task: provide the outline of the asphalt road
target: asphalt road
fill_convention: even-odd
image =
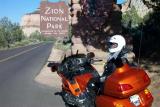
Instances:
[[[58,96],[54,95],[55,92],[59,92],[60,90],[55,88],[55,89],[39,84],[34,81],[34,79],[40,71],[43,66],[46,62],[50,53],[53,44],[49,43],[43,43],[35,45],[19,48],[6,51],[0,51],[0,107],[64,107],[64,104],[60,96]]]

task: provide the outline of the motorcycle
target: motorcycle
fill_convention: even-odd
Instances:
[[[94,60],[94,53],[88,53],[87,55],[83,54],[78,54],[77,52],[77,54],[69,56],[70,57],[65,57],[62,63],[50,62],[47,67],[51,67],[51,71],[53,72],[57,72],[57,74],[61,77],[62,81],[62,90],[61,95],[67,107],[151,107],[153,100],[152,94],[150,92],[147,88],[149,85],[151,81],[146,72],[142,69],[137,67],[131,66],[127,63],[116,69],[112,74],[107,77],[106,78],[102,84],[100,81],[101,77],[98,73],[96,69],[92,66],[92,63],[96,62],[101,60]]]

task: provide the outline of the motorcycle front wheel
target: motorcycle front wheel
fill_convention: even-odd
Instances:
[[[77,107],[75,106],[65,103],[65,107]]]

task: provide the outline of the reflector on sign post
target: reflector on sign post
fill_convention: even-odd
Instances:
[[[116,4],[123,4],[127,2],[127,0],[117,0]]]

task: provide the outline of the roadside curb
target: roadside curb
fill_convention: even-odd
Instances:
[[[50,71],[52,70],[48,67],[47,66],[48,62],[43,66],[43,67],[38,75],[36,76],[35,81],[39,83],[53,88],[53,87],[60,88],[61,86],[61,82],[60,78],[56,72],[54,73]],[[60,60],[62,57],[60,54],[60,53],[63,54],[63,52],[61,52],[55,53],[58,51],[54,49],[54,47],[53,45],[51,52],[49,56],[48,61],[56,61]]]
[[[48,65],[46,63],[38,75],[35,79],[35,81],[39,83],[53,88],[53,87],[60,88],[61,88],[61,82],[60,78],[55,71],[55,73],[52,73],[50,68],[46,66]]]

